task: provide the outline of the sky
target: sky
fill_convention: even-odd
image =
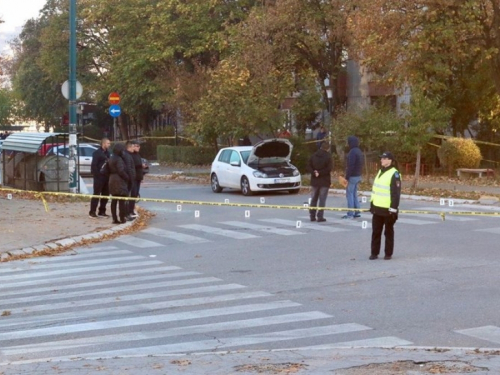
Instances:
[[[4,54],[10,51],[7,42],[13,39],[19,35],[25,22],[29,19],[38,17],[39,12],[45,4],[47,0],[0,0],[0,18],[5,22],[0,24],[0,54]]]

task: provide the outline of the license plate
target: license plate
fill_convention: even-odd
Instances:
[[[290,181],[290,179],[288,178],[283,178],[279,179],[275,179],[274,182],[275,183],[286,183]]]

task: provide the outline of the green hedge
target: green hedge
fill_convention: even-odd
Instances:
[[[158,162],[171,163],[181,163],[195,165],[207,165],[211,164],[215,156],[214,149],[211,147],[187,146],[177,146],[159,145],[157,148],[157,158]]]

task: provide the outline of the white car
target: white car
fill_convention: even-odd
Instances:
[[[91,173],[92,153],[100,147],[98,144],[86,143],[82,143],[78,145],[79,167],[79,173],[83,175],[90,175]],[[47,151],[47,155],[52,155],[69,156],[69,145],[58,145],[51,148]]]
[[[259,191],[287,191],[292,194],[298,193],[301,187],[301,176],[299,170],[289,162],[293,147],[289,140],[280,138],[265,140],[253,146],[239,146],[223,148],[218,153],[211,166],[211,187],[214,193],[219,193],[225,188],[231,188],[240,189],[243,194],[247,196]]]

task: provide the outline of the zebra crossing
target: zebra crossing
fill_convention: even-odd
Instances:
[[[100,248],[80,249],[77,255],[12,262],[3,265],[0,280],[2,286],[0,338],[0,364],[75,358],[90,358],[110,356],[167,354],[242,349],[260,349],[272,347],[299,347],[304,340],[320,345],[334,345],[343,346],[351,342],[375,346],[379,344],[395,346],[410,345],[409,341],[395,337],[378,337],[373,328],[355,323],[337,323],[333,316],[320,311],[311,310],[296,302],[284,299],[265,291],[253,290],[243,285],[225,282],[220,279],[141,257],[112,246],[105,246]]]
[[[267,235],[286,236],[296,236],[305,235],[312,232],[335,233],[371,228],[371,217],[366,214],[366,219],[348,220],[333,218],[322,224],[309,222],[309,216],[303,215],[296,219],[270,218],[238,220],[229,220],[202,224],[198,222],[187,224],[174,225],[166,229],[154,227],[148,227],[140,232],[149,236],[148,238],[126,235],[116,240],[134,248],[148,248],[165,246],[165,239],[169,244],[182,243],[191,245],[204,244],[217,241],[221,238],[237,240],[250,240],[260,238]],[[438,224],[442,222],[442,218],[438,215],[416,214],[399,215],[398,224],[421,226]],[[466,222],[475,221],[479,219],[474,217],[446,216],[446,221]],[[432,208],[424,208],[421,210],[429,210]]]

